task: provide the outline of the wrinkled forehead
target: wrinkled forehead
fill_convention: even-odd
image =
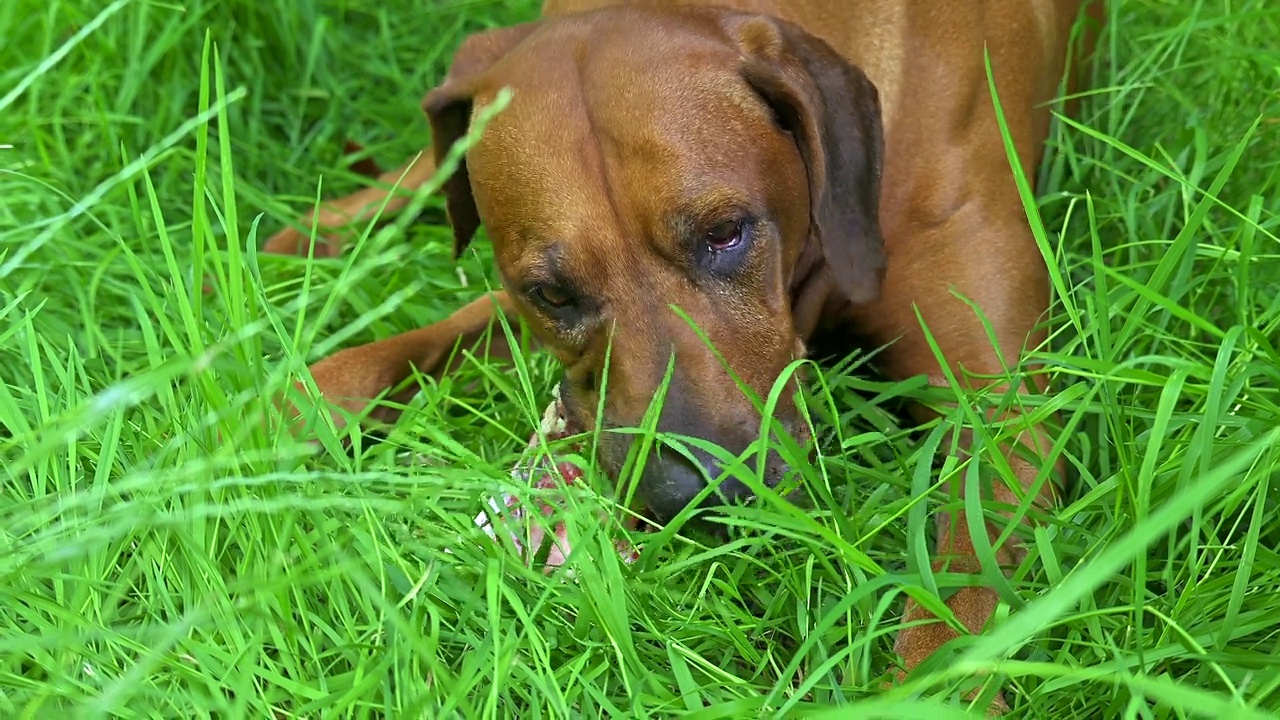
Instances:
[[[509,106],[491,119],[467,158],[479,202],[486,198],[501,207],[488,207],[490,225],[506,222],[557,226],[511,228],[513,235],[532,236],[562,231],[564,226],[605,221],[603,217],[583,217],[608,213],[616,223],[620,196],[632,212],[711,202],[733,203],[763,192],[766,173],[760,168],[762,143],[768,141],[771,111],[739,74],[737,50],[712,33],[685,30],[671,33],[658,26],[639,24],[631,27],[568,22],[539,31],[492,68],[475,96],[475,113],[490,104],[504,86],[513,92]]]

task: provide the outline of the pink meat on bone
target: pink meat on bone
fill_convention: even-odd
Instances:
[[[558,508],[540,498],[532,499],[537,508],[537,517],[530,514],[529,505],[513,494],[503,493],[500,497],[489,499],[490,510],[479,513],[474,520],[495,542],[502,531],[525,563],[531,563],[546,549],[544,570],[548,572],[564,565],[572,547],[565,521],[556,521],[548,533],[547,523],[556,513]],[[576,434],[569,429],[557,385],[553,392],[554,399],[545,410],[539,430],[530,438],[525,455],[512,471],[513,478],[540,491],[557,492],[565,485],[581,484],[583,476],[581,468],[570,462],[556,462],[554,469],[546,457],[536,452],[541,442],[540,435],[550,442],[561,440]],[[639,551],[626,540],[615,540],[614,545],[624,563],[630,564],[639,558]]]

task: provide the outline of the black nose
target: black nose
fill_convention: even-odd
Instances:
[[[696,465],[686,456],[669,448],[663,448],[649,458],[642,477],[639,490],[643,500],[656,521],[667,523],[696,500],[706,487],[708,480],[714,481],[722,475],[722,469],[713,458],[699,450],[689,449],[697,461]],[[754,496],[746,484],[731,475],[721,480],[717,488],[702,500],[701,507],[706,508],[724,504],[736,504],[748,501]]]

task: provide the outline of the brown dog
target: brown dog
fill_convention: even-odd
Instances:
[[[603,425],[628,427],[639,423],[675,352],[671,391],[658,424],[663,431],[702,437],[737,455],[760,434],[760,416],[719,361],[670,305],[677,305],[697,323],[737,377],[763,398],[789,363],[818,347],[828,354],[886,345],[879,366],[891,379],[925,375],[935,385],[949,382],[921,328],[921,317],[959,381],[975,388],[1041,342],[1049,295],[1047,274],[1015,187],[987,81],[985,49],[1023,172],[1033,178],[1048,131],[1050,103],[1059,96],[1070,50],[1088,52],[1092,31],[1076,46],[1073,30],[1086,0],[724,0],[720,2],[548,0],[540,21],[472,36],[459,49],[447,78],[422,103],[433,132],[433,155],[381,176],[401,192],[373,188],[329,203],[320,216],[324,255],[340,251],[340,226],[370,217],[383,204],[397,212],[503,87],[515,93],[443,187],[459,253],[484,223],[506,291],[483,297],[438,324],[330,356],[310,368],[327,400],[356,412],[389,390],[392,403],[402,404],[414,391],[397,389],[415,371],[439,376],[459,341],[470,345],[486,334],[497,312],[525,320],[566,368],[563,396],[575,425],[594,425],[607,346],[612,343]],[[653,517],[665,521],[684,507],[719,470],[709,454],[699,468],[676,455],[649,462],[639,491]],[[995,501],[1016,507],[1027,491],[1046,509],[1056,494],[1025,454],[1047,451],[1049,430],[1027,424],[1007,454],[1023,487],[995,487]],[[980,572],[966,516],[939,514],[935,570]],[[903,629],[896,646],[909,670],[957,633],[934,621]],[[994,590],[965,587],[946,602],[969,631],[980,632],[997,605]],[[270,252],[305,252],[306,236],[290,228],[267,241]],[[628,449],[626,435],[603,443],[600,462],[616,471]],[[796,437],[805,434],[796,407],[784,403],[777,420]],[[998,348],[965,298],[977,305],[991,325]],[[994,544],[1003,528],[986,523],[978,527]],[[372,415],[389,422],[399,411],[383,404]],[[746,492],[739,482],[718,488],[729,498]],[[1098,1],[1088,11],[1095,31],[1103,9]],[[783,469],[771,460],[765,478],[775,482]],[[1007,546],[997,556],[1012,564],[1018,553]],[[930,616],[909,602],[911,621]]]

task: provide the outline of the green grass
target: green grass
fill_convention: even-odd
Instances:
[[[1004,399],[972,397],[937,424],[904,425],[896,405],[925,391],[841,369],[810,385],[826,453],[802,474],[820,499],[810,512],[769,501],[734,514],[735,540],[720,547],[664,531],[632,569],[615,561],[591,514],[606,502],[587,495],[569,519],[584,533],[574,581],[543,576],[479,541],[471,523],[484,493],[503,483],[556,376],[546,357],[531,357],[515,375],[477,363],[423,392],[386,442],[345,453],[327,426],[319,454],[264,428],[270,400],[305,363],[336,349],[436,321],[495,281],[483,241],[457,267],[449,260],[449,231],[438,222],[369,235],[344,259],[309,262],[254,254],[263,237],[316,198],[359,186],[339,149],[351,137],[390,168],[429,138],[417,104],[465,32],[533,17],[535,2],[318,0],[12,1],[0,18],[0,145],[0,230],[0,717],[598,716],[623,714],[720,718],[834,713],[841,717],[952,717],[964,708],[952,693],[975,675],[1002,682],[1017,717],[1274,717],[1280,710],[1280,474],[1280,241],[1280,11],[1271,0],[1115,0],[1098,73],[1080,121],[1056,128],[1038,202],[1057,292],[1052,343],[1041,351],[1060,393],[1031,405],[1060,411],[1068,429],[1061,450],[1077,480],[1065,506],[1029,537],[1030,558],[1002,588],[999,625],[893,690],[883,691],[905,594],[967,582],[927,571],[928,512],[947,502],[941,481],[1000,472],[992,427],[975,463],[940,456],[939,441],[969,415]]]

